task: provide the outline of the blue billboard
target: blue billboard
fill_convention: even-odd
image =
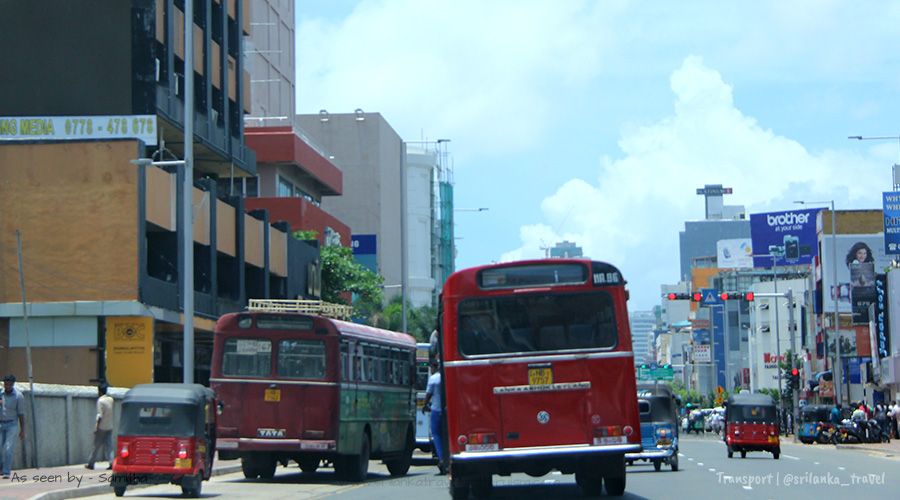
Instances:
[[[755,214],[751,214],[751,236],[754,255],[754,267],[772,267],[774,258],[774,264],[778,266],[811,264],[817,252],[816,215],[819,209],[800,210]],[[763,258],[758,255],[768,255]]]
[[[351,235],[351,247],[355,261],[376,274],[378,272],[377,257],[377,239],[375,234],[359,234],[355,235]]]
[[[900,254],[900,192],[883,192],[883,199],[884,241],[885,250],[885,254],[890,255],[896,255]]]

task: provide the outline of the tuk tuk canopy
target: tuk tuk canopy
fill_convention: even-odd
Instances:
[[[726,407],[726,422],[733,422],[762,423],[777,423],[777,418],[776,407],[774,401],[770,396],[762,394],[751,394],[739,393],[729,397]]]
[[[668,386],[658,388],[642,387],[638,387],[638,403],[640,418],[640,422],[677,422],[677,407],[675,398]]]
[[[825,422],[829,421],[832,407],[828,405],[807,405],[799,409],[800,413],[799,417],[801,422]]]
[[[142,384],[136,386],[127,392],[123,400],[118,434],[124,436],[164,436],[187,437],[203,434],[207,416],[211,410],[207,406],[215,404],[214,391],[199,384]]]

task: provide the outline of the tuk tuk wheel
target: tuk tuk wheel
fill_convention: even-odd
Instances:
[[[780,452],[778,451],[773,451],[773,456],[775,460],[778,460],[780,456]]]
[[[114,487],[114,492],[117,497],[121,497],[123,496],[125,492],[127,487],[124,485],[117,485],[115,486]]]
[[[733,458],[733,450],[730,445],[727,445],[727,457],[729,458]]]
[[[747,452],[742,450],[740,453],[741,455],[741,459],[746,458],[746,454]]]
[[[193,498],[200,498],[202,487],[202,475],[198,474],[197,476],[187,476],[182,479],[182,495]]]
[[[673,472],[678,471],[679,465],[678,452],[677,454],[677,450],[672,456],[670,459],[669,463]]]
[[[662,462],[658,460],[654,460],[653,462],[654,470],[658,472],[659,471],[661,470]]]
[[[319,466],[320,460],[315,458],[310,459],[308,458],[306,459],[301,459],[299,462],[299,466],[303,473],[315,473]]]

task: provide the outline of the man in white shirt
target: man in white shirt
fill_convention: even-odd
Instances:
[[[102,383],[98,388],[99,397],[96,404],[97,412],[95,429],[94,434],[94,447],[88,462],[85,467],[88,469],[94,469],[95,461],[106,459],[109,463],[108,469],[112,469],[113,454],[112,435],[114,422],[113,416],[114,402],[113,398],[107,394],[108,388],[107,383]]]
[[[430,419],[430,423],[433,445],[437,455],[439,472],[442,474],[446,473],[446,460],[443,437],[442,426],[442,399],[441,374],[439,370],[437,361],[432,360],[431,365],[433,373],[428,380],[423,408],[422,409],[423,413],[430,407],[431,414]]]

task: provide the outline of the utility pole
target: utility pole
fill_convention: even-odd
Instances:
[[[794,367],[794,359],[797,355],[794,351],[796,347],[795,337],[796,323],[795,325],[794,304],[793,293],[790,287],[786,293],[787,303],[789,316],[788,325],[790,336],[791,349],[789,351],[791,354],[789,362],[789,367],[792,371]],[[797,442],[797,433],[799,418],[799,387],[792,389],[793,410],[792,408],[792,420],[795,430],[793,433],[793,441]]]
[[[29,397],[31,416],[32,456],[32,463],[33,467],[38,467],[38,451],[36,439],[37,434],[34,393],[34,380],[30,336],[28,326],[28,316],[24,275],[22,243],[21,240],[21,233],[17,228],[16,232],[17,244],[17,254],[23,313],[23,322],[26,344],[26,353],[27,375],[29,382]]]

